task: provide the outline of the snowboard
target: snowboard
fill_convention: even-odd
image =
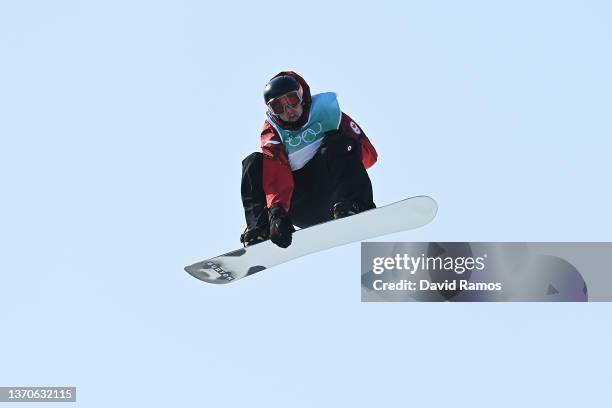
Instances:
[[[184,267],[185,271],[196,278],[209,283],[220,284],[230,283],[269,268],[306,255],[342,245],[424,226],[434,219],[438,208],[435,200],[427,196],[417,196],[384,206],[372,209],[347,217],[322,223],[293,232],[292,243],[288,248],[280,248],[269,240]]]

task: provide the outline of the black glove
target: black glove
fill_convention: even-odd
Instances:
[[[293,225],[288,215],[281,206],[274,206],[269,210],[270,218],[269,216],[270,228],[270,239],[273,243],[282,248],[286,248],[292,243],[292,234],[295,230]]]

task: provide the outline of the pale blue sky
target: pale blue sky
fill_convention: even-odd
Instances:
[[[370,172],[378,205],[428,193],[441,205],[436,221],[423,229],[383,237],[385,241],[612,241],[610,176],[612,172],[612,78],[612,7],[606,1],[418,2],[280,2],[110,1],[4,1],[0,3],[0,177],[2,188],[0,238],[2,353],[0,385],[77,385],[79,406],[215,407],[416,406],[601,406],[611,383],[609,346],[612,336],[609,304],[361,304],[358,243],[306,257],[228,286],[208,286],[184,273],[182,266],[236,248],[244,223],[239,193],[240,159],[257,149],[264,112],[261,91],[269,76],[290,68],[304,75],[314,92],[336,91],[343,109],[363,127],[379,151],[380,161]]]

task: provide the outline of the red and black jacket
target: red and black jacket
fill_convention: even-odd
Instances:
[[[285,211],[289,211],[294,185],[293,177],[287,154],[278,133],[274,127],[266,119],[261,134],[261,148],[264,154],[263,167],[263,187],[266,195],[267,207],[271,208],[276,205],[282,205]],[[377,152],[364,132],[348,115],[343,112],[339,128],[342,134],[360,141],[363,165],[367,169],[377,162]],[[288,75],[298,80],[303,89],[304,115],[295,123],[290,124],[277,119],[277,124],[286,129],[295,130],[301,128],[307,121],[312,99],[309,86],[302,77],[292,71],[285,71],[274,76]]]

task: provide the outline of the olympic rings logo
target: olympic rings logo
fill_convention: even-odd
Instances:
[[[318,122],[312,126],[318,126],[318,130],[314,130],[312,127],[307,129],[299,134],[294,136],[290,136],[287,141],[288,145],[292,147],[296,147],[303,143],[309,143],[313,142],[316,138],[318,134],[322,133],[322,123]]]

